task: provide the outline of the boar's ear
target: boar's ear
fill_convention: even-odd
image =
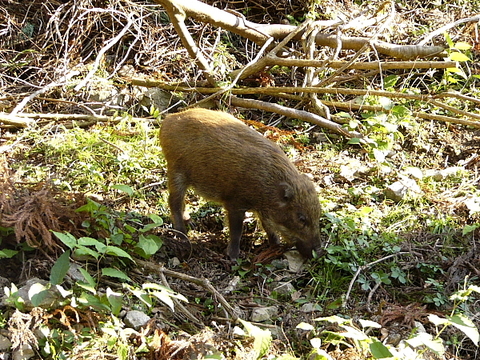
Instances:
[[[294,192],[292,186],[289,184],[285,182],[283,182],[279,184],[278,189],[279,198],[281,199],[282,203],[286,203],[290,201],[293,197],[294,196]]]

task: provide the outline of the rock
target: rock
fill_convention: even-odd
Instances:
[[[464,169],[463,167],[457,167],[459,166],[455,167],[451,167],[440,170],[430,170],[426,171],[425,176],[430,177],[432,177],[435,181],[439,181],[443,180],[448,177],[454,175],[458,172]]]
[[[181,261],[176,257],[172,257],[174,258],[169,259],[169,263],[170,267],[176,267],[180,265],[181,263]]]
[[[28,344],[24,344],[20,346],[20,348],[12,353],[12,359],[15,360],[26,360],[31,358],[35,356],[35,352],[33,348]]]
[[[132,311],[128,311],[124,319],[125,324],[129,327],[134,328],[132,329],[138,330],[145,325],[150,321],[150,317],[141,311],[135,310],[130,310]]]
[[[256,322],[261,322],[265,321],[270,320],[278,315],[278,311],[279,311],[277,306],[272,306],[268,307],[258,308],[252,311],[251,321]]]
[[[423,178],[424,176],[424,175],[421,169],[417,167],[407,167],[405,170],[405,174],[412,176],[414,178],[419,180]]]
[[[158,88],[142,88],[143,97],[141,97],[140,104],[144,106],[148,109],[152,106],[161,111],[167,109],[170,105],[174,96],[172,93],[162,90]]]
[[[92,109],[96,109],[96,110],[105,108],[118,107],[118,105],[122,103],[122,97],[118,88],[114,85],[112,81],[98,76],[93,76],[89,82],[89,86],[87,91],[81,93],[83,100],[89,103],[88,106]]]
[[[277,292],[280,295],[287,296],[295,292],[296,290],[294,286],[289,282],[279,282],[273,289],[273,291]]]
[[[305,268],[305,259],[301,256],[299,252],[295,250],[290,250],[292,251],[285,252],[284,254],[287,259],[289,267],[289,270],[296,273],[299,272]]]
[[[404,199],[408,192],[411,191],[416,193],[420,193],[422,191],[418,185],[415,180],[406,178],[402,178],[404,179],[395,182],[387,187],[384,191],[385,196],[389,199],[394,200],[392,201],[398,202]]]
[[[36,278],[32,278],[27,281],[26,284],[18,289],[18,296],[22,298],[24,302],[23,306],[25,311],[29,311],[35,307],[39,307],[47,309],[55,308],[59,301],[62,297],[60,293],[56,287],[51,285],[50,283],[44,280]]]
[[[397,202],[401,201],[406,195],[408,191],[408,188],[401,183],[403,182],[398,181],[390,185],[385,189],[384,193],[386,197],[387,198]]]
[[[300,309],[300,311],[301,311],[305,313],[309,313],[317,311],[322,311],[322,309],[318,304],[310,303],[304,303]]]
[[[68,272],[68,274],[74,282],[86,282],[86,280],[82,273],[80,271],[81,266],[73,262],[71,262],[70,265]]]
[[[12,344],[11,342],[6,336],[0,335],[0,352],[3,352],[11,348]]]
[[[363,164],[360,160],[356,159],[349,159],[348,163],[343,165],[340,165],[340,171],[339,175],[345,179],[349,181],[352,181],[360,175],[358,174],[367,173],[371,168]]]

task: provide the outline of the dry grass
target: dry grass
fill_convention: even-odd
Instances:
[[[50,183],[40,183],[33,186],[25,186],[14,182],[15,175],[8,167],[5,157],[0,157],[0,226],[13,228],[15,233],[15,239],[17,243],[25,242],[30,246],[53,254],[60,246],[51,231],[69,232],[78,236],[81,231],[81,223],[85,216],[74,210],[84,204],[83,195],[72,196],[64,192],[60,192]]]

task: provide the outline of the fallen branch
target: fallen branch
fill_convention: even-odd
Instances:
[[[446,31],[460,24],[470,22],[479,22],[480,20],[480,15],[477,15],[472,17],[461,19],[443,26],[427,35],[423,40],[418,43],[418,45],[424,46],[424,45],[436,36],[441,35]]]
[[[63,76],[59,80],[46,85],[23,99],[9,114],[13,116],[18,114],[26,105],[29,102],[36,97],[56,87],[64,86],[68,81],[70,79],[74,76],[78,75],[79,72],[74,70]]]
[[[280,105],[251,99],[245,99],[232,96],[229,100],[233,105],[248,108],[253,108],[272,112],[289,117],[299,119],[328,129],[336,133],[349,138],[361,137],[361,134],[347,131],[337,124],[318,115],[302,110],[294,109]]]
[[[183,1],[179,0],[153,0],[157,3],[163,6],[171,18],[175,15],[173,9],[204,23],[208,23],[222,28],[246,38],[260,46],[264,44],[270,36],[278,40],[284,39],[298,27],[293,25],[273,24],[259,24],[247,20],[240,14],[235,12],[225,11],[196,0]],[[372,41],[368,38],[356,37],[345,37],[341,36],[342,49],[348,49],[359,50],[366,44],[370,43],[379,53],[389,56],[404,60],[413,59],[420,57],[429,57],[440,54],[445,49],[440,46],[396,45],[381,41]],[[316,45],[325,46],[336,48],[338,41],[336,35],[331,35],[318,33],[315,38]],[[342,25],[341,21],[336,19],[318,22],[324,28]],[[300,40],[304,32],[301,32],[294,37],[294,40]]]
[[[191,276],[171,270],[167,269],[162,266],[138,259],[134,260],[141,266],[142,266],[151,272],[159,274],[164,274],[168,276],[172,277],[198,285],[202,287],[211,293],[218,301],[222,306],[228,315],[229,315],[232,322],[236,322],[238,320],[238,316],[230,305],[218,290],[213,287],[208,279],[202,279]]]
[[[144,118],[124,116],[91,115],[83,114],[57,114],[25,113],[20,113],[15,116],[5,113],[0,113],[0,123],[3,123],[10,127],[25,127],[37,125],[43,125],[45,121],[71,121],[75,123],[71,124],[61,124],[66,128],[90,126],[100,122],[111,123],[117,123],[125,119],[130,119],[133,121],[139,121],[157,123],[157,119]],[[44,120],[43,122],[37,120]],[[84,121],[80,123],[79,121]]]
[[[9,127],[19,127],[23,128],[31,126],[36,122],[32,119],[34,118],[28,117],[16,116],[5,113],[0,113],[0,127],[4,124],[9,125]]]

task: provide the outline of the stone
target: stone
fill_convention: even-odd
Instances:
[[[287,259],[289,267],[289,270],[292,272],[297,273],[304,269],[305,267],[305,259],[301,256],[299,252],[295,250],[291,250],[284,253],[284,254]]]
[[[287,296],[295,292],[296,290],[294,286],[289,282],[280,282],[276,284],[276,285],[273,289],[273,291],[278,293],[280,295]]]
[[[26,284],[18,289],[18,296],[22,298],[24,302],[23,306],[25,311],[29,311],[35,307],[40,307],[46,309],[55,308],[59,301],[62,297],[57,288],[53,286],[47,281],[40,279],[36,278],[32,278],[27,280]]]
[[[384,191],[386,198],[390,199],[396,202],[398,202],[404,199],[406,195],[410,192],[421,193],[421,190],[415,180],[407,178],[403,178],[403,179],[395,182],[387,187]]]
[[[253,310],[251,318],[251,321],[256,322],[261,322],[265,321],[270,320],[278,315],[278,311],[279,311],[277,306],[271,306],[269,307],[263,307]]]
[[[132,311],[128,311],[124,319],[124,321],[127,326],[137,330],[144,326],[150,321],[150,317],[143,312],[142,311],[134,310],[130,310]]]
[[[300,309],[300,311],[301,311],[305,313],[309,313],[318,311],[322,311],[322,309],[318,304],[310,303],[304,303]]]
[[[31,358],[35,356],[35,352],[31,345],[27,344],[22,344],[24,345],[20,345],[20,348],[12,353],[12,359],[15,360],[26,360]]]
[[[12,344],[11,342],[6,336],[0,335],[0,352],[3,352],[11,348]]]
[[[448,177],[454,175],[460,171],[465,169],[462,167],[450,167],[440,170],[427,170],[425,176],[430,177],[432,177],[434,181],[439,181],[443,180]]]

